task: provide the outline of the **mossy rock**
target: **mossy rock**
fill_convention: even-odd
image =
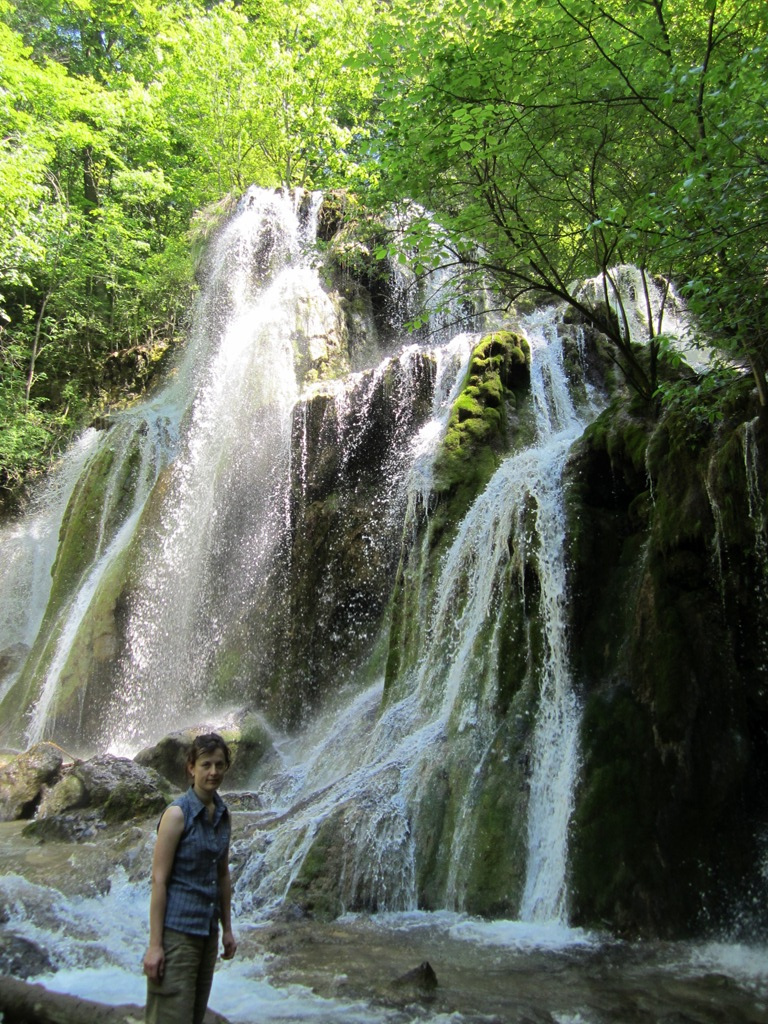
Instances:
[[[519,394],[526,391],[530,382],[530,346],[526,339],[510,331],[498,331],[484,336],[473,351],[463,386],[453,405],[444,439],[435,461],[435,490],[445,497],[450,497],[451,519],[457,521],[474,498],[490,479],[509,443],[510,411],[517,411]]]
[[[760,856],[756,840],[765,819],[765,741],[768,706],[765,695],[765,587],[754,511],[768,482],[765,423],[742,394],[718,421],[689,423],[679,409],[663,410],[658,419],[617,403],[600,416],[576,446],[566,469],[573,663],[587,702],[582,731],[583,766],[573,822],[572,880],[574,922],[595,926],[607,922],[619,932],[677,936],[695,934],[705,914],[711,923],[727,919],[729,902],[753,878]],[[756,467],[751,494],[746,465],[748,452]]]
[[[217,732],[230,748],[232,763],[225,780],[225,787],[246,785],[251,775],[260,762],[273,748],[272,739],[262,717],[258,714],[246,711],[240,714],[234,722],[224,725],[201,723],[165,736],[154,745],[144,749],[135,755],[134,761],[138,764],[156,771],[178,789],[186,789],[190,783],[186,767],[187,753],[192,742],[198,734]]]
[[[298,906],[303,913],[321,920],[332,920],[345,910],[361,908],[345,905],[340,888],[339,865],[343,863],[346,845],[345,836],[344,811],[339,812],[323,821],[302,863],[301,868],[292,882],[286,895],[286,902]]]
[[[594,695],[587,703],[582,724],[582,756],[584,760],[584,781],[577,795],[571,847],[570,882],[572,910],[576,923],[596,925],[609,920],[618,931],[634,930],[639,920],[659,925],[664,915],[660,897],[667,888],[664,868],[655,840],[658,793],[663,792],[668,780],[654,745],[652,715],[628,691],[623,690],[604,695]]]

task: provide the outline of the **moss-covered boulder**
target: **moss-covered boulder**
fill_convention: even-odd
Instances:
[[[0,821],[10,821],[33,817],[47,789],[59,779],[62,766],[66,757],[65,752],[55,744],[46,742],[35,745],[27,751],[8,758],[0,768]]]
[[[747,386],[725,407],[723,419],[668,410],[658,419],[622,404],[608,409],[575,447],[568,469],[568,486],[573,638],[572,655],[585,702],[582,736],[583,767],[574,816],[571,870],[573,911],[576,922],[593,925],[605,922],[626,933],[689,935],[721,919],[740,899],[754,906],[755,893],[748,888],[759,875],[760,841],[768,819],[768,691],[765,685],[768,568],[765,508],[768,489],[768,426]]]
[[[157,772],[139,765],[129,759],[103,753],[85,761],[76,761],[63,772],[59,781],[48,790],[40,804],[37,815],[39,820],[81,809],[97,809],[105,821],[112,822],[145,817],[160,813],[170,800],[170,792],[167,783]]]
[[[510,422],[530,381],[530,346],[525,338],[509,331],[497,331],[483,337],[473,352],[462,389],[454,403],[445,435],[434,466],[435,488],[439,495],[450,497],[453,517],[457,520],[477,493],[482,489],[498,466],[500,455],[508,447]]]

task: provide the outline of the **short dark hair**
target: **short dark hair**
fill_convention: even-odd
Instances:
[[[227,769],[231,765],[231,754],[229,746],[223,738],[217,733],[211,732],[212,733],[201,734],[195,737],[188,749],[186,763],[188,767],[193,767],[200,756],[213,753],[215,750],[220,749],[224,756]]]

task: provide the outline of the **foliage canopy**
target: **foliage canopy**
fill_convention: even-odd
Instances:
[[[446,233],[456,259],[493,275],[509,301],[531,291],[568,301],[608,334],[627,378],[641,396],[651,400],[658,384],[659,324],[649,315],[646,339],[634,338],[623,312],[614,267],[631,262],[648,278],[656,274],[677,282],[711,340],[752,367],[764,402],[766,345],[765,248],[768,82],[765,47],[768,9],[742,0],[521,0],[481,3],[473,0],[396,0],[375,34],[373,54],[381,73],[381,142],[375,158],[386,168],[384,198],[388,203],[406,196],[430,209]],[[605,303],[586,307],[574,282],[598,274]],[[428,265],[427,235],[411,231],[417,258]],[[648,344],[642,358],[635,345],[643,339]]]
[[[99,408],[139,394],[164,351],[183,335],[184,313],[193,284],[192,250],[187,232],[195,212],[255,182],[264,186],[328,187],[359,180],[362,172],[352,144],[360,140],[374,81],[373,72],[345,75],[345,65],[357,51],[373,9],[370,1],[319,0],[309,5],[290,0],[248,7],[185,0],[28,0],[23,6],[0,2],[0,486],[13,486],[32,469],[45,464],[60,442]]]
[[[666,347],[658,309],[648,317],[642,339],[624,313],[617,267],[634,264],[644,288],[652,279],[674,281],[697,318],[698,329],[731,364],[749,366],[765,404],[767,347],[766,224],[768,217],[768,7],[745,0],[370,0],[204,2],[192,0],[0,0],[0,487],[12,486],[49,459],[59,443],[100,408],[140,394],[164,352],[182,337],[193,277],[192,216],[249,185],[349,189],[374,208],[427,208],[440,229],[440,242],[423,214],[410,212],[402,257],[423,273],[448,259],[494,280],[504,303],[545,295],[567,301],[608,335],[628,383],[648,402],[658,395],[660,362]],[[599,284],[590,301],[575,282],[592,278]]]

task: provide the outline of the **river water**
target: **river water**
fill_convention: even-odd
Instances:
[[[481,920],[456,912],[411,912],[345,916],[325,923],[278,914],[266,919],[245,911],[235,898],[238,956],[217,969],[210,1006],[234,1022],[260,1024],[313,1021],[319,1024],[502,1024],[764,1024],[768,1019],[768,946],[717,938],[694,942],[625,942],[561,925]],[[27,977],[53,990],[113,1005],[144,1004],[141,964],[146,941],[153,825],[110,827],[78,843],[23,837],[21,823],[0,824],[0,895],[5,937],[21,936],[45,952],[51,965]],[[397,979],[427,961],[438,978],[431,992]],[[234,811],[235,835],[245,831],[253,812]],[[233,851],[233,870],[237,879],[237,839]]]

